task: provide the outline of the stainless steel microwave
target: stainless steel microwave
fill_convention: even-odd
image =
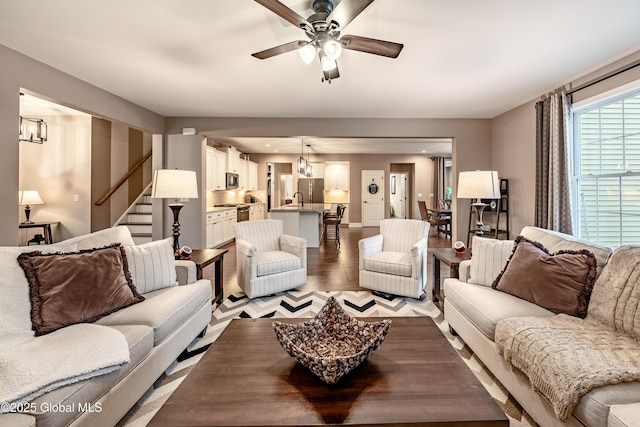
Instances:
[[[227,172],[226,175],[226,188],[227,190],[238,189],[239,185],[239,175],[236,173],[231,173]]]

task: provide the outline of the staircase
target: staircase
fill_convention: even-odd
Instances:
[[[125,213],[118,221],[115,225],[123,225],[128,227],[135,243],[140,244],[152,241],[152,211],[151,186],[148,186],[138,199],[129,208]]]

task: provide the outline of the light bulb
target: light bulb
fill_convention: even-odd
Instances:
[[[322,70],[325,71],[329,71],[334,70],[337,66],[337,65],[336,61],[326,56],[321,57],[321,62]]]
[[[340,56],[342,52],[342,45],[338,41],[334,40],[329,40],[324,43],[323,48],[324,52],[326,56],[333,60],[337,60]]]
[[[312,44],[308,44],[298,50],[298,52],[301,58],[306,64],[310,64],[313,60],[314,59],[316,54],[316,50],[314,46]]]

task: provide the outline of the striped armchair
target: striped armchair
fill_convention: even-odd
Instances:
[[[306,283],[307,273],[307,243],[305,239],[283,234],[283,222],[279,220],[253,220],[240,222],[234,225],[236,241],[236,259],[237,283],[249,298],[253,298],[291,289]]]
[[[385,219],[380,222],[380,234],[363,239],[359,241],[359,274],[360,286],[366,288],[390,294],[420,298],[424,295],[424,288],[427,282],[427,258],[428,236],[430,224],[424,221],[411,219]]]

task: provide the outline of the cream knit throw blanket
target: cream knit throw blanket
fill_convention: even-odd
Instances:
[[[550,318],[525,317],[508,319],[499,322],[496,328],[495,341],[497,351],[519,371],[526,375],[531,383],[552,405],[558,420],[567,421],[581,397],[592,389],[606,385],[640,380],[640,288],[640,246],[625,246],[616,250],[596,281],[589,305],[588,315],[585,320],[561,314]]]

